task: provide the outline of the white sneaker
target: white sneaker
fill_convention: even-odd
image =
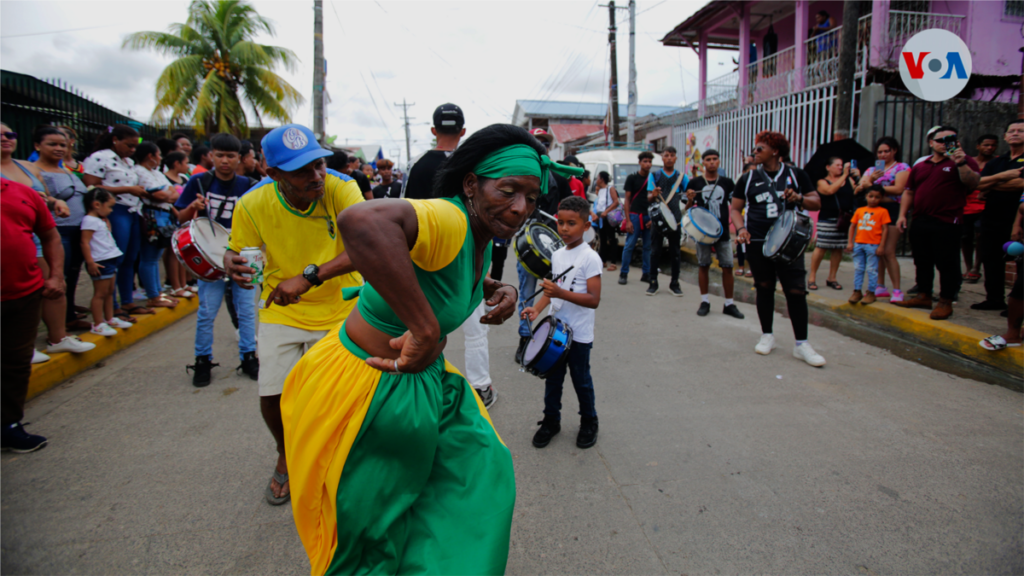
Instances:
[[[768,355],[776,346],[775,339],[773,334],[763,334],[755,348],[756,353],[764,355]]]
[[[50,357],[37,350],[33,350],[33,357],[31,363],[33,364],[42,363],[50,360]]]
[[[46,352],[51,353],[64,352],[68,352],[77,354],[86,352],[95,348],[95,344],[84,342],[76,337],[69,336],[65,336],[61,341],[56,344],[47,344]]]
[[[826,360],[812,348],[810,344],[806,342],[793,348],[793,356],[804,361],[808,364],[815,367],[821,367],[826,364]]]
[[[117,335],[117,331],[111,327],[106,323],[104,322],[99,324],[92,327],[90,331],[91,333],[108,337]]]
[[[117,328],[123,329],[132,328],[133,324],[116,317],[107,321],[107,325]]]

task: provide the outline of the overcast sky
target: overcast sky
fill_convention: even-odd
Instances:
[[[517,99],[606,102],[609,71],[607,37],[608,9],[599,7],[599,1],[531,2],[334,2],[324,0],[324,40],[329,95],[327,133],[351,144],[380,143],[386,156],[406,155],[400,108],[393,105],[405,98],[410,104],[413,157],[430,146],[429,121],[436,105],[449,101],[459,104],[465,112],[468,132],[495,122],[509,122]],[[121,50],[125,35],[142,30],[166,31],[169,24],[186,20],[187,1],[35,1],[3,0],[0,4],[0,64],[4,69],[44,78],[57,77],[72,84],[103,105],[145,122],[154,108],[154,82],[170,60],[154,53]],[[642,0],[637,3],[636,42],[639,104],[676,105],[696,101],[698,60],[692,49],[663,46],[657,41],[705,2]],[[311,126],[313,0],[257,1],[251,3],[275,25],[276,35],[257,38],[258,42],[291,48],[301,60],[296,72],[278,72],[308,98],[294,113],[293,121]],[[621,103],[626,103],[628,74],[628,10],[618,10],[618,65]],[[732,52],[713,52],[708,76],[712,79],[732,69]]]

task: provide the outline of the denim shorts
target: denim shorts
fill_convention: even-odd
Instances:
[[[90,277],[94,280],[103,280],[112,278],[116,275],[118,266],[123,257],[116,257],[113,258],[97,262],[97,265],[101,266],[99,276],[94,276],[90,273]]]
[[[709,267],[712,263],[712,247],[714,248],[720,267],[725,268],[733,268],[733,256],[731,239],[727,238],[721,238],[711,245],[696,243],[696,249],[698,266],[703,267]]]

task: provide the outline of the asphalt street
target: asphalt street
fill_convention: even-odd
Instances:
[[[625,288],[607,271],[592,361],[601,431],[595,448],[576,449],[577,401],[568,381],[563,399],[563,430],[546,449],[534,449],[530,442],[543,408],[543,381],[519,371],[512,358],[518,335],[512,325],[490,329],[491,371],[499,398],[490,415],[514,457],[517,491],[508,574],[698,574],[721,573],[830,574],[1019,574],[1024,572],[1024,405],[1020,393],[929,369],[824,328],[810,327],[811,343],[829,362],[815,370],[791,356],[793,339],[788,320],[776,315],[777,350],[765,358],[752,352],[760,332],[753,306],[740,303],[745,321],[721,315],[722,299],[712,298],[712,315],[699,319],[697,287],[684,284],[685,296],[645,295],[637,273]],[[292,523],[290,506],[270,507],[262,497],[275,460],[272,438],[260,419],[256,383],[234,373],[238,350],[226,311],[222,310],[216,329],[214,382],[205,389],[194,389],[183,367],[192,361],[194,317],[181,321],[27,404],[28,430],[48,436],[51,445],[37,453],[0,458],[0,570],[6,574],[306,574],[310,568]],[[458,367],[464,366],[462,334],[452,335],[445,355]],[[516,278],[512,261],[506,264],[506,281]]]

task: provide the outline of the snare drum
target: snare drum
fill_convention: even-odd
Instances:
[[[662,234],[667,234],[678,230],[678,224],[669,206],[660,202],[655,202],[650,205],[648,210],[651,220]]]
[[[719,219],[707,209],[700,207],[691,207],[683,217],[683,227],[687,234],[695,240],[695,242],[706,245],[712,245],[723,235],[723,228]]]
[[[527,272],[539,279],[547,277],[551,272],[551,260],[553,253],[564,245],[557,233],[549,227],[538,222],[530,222],[514,239],[514,248],[516,256],[520,263]]]
[[[766,235],[763,247],[763,255],[774,261],[788,264],[803,256],[813,234],[813,225],[809,216],[792,210],[785,210],[778,218]]]
[[[171,244],[174,253],[178,260],[198,278],[204,280],[211,281],[220,279],[224,277],[223,259],[227,250],[229,232],[223,226],[204,217],[192,219],[188,225],[178,229],[173,235]]]
[[[552,316],[548,316],[539,322],[533,332],[532,339],[528,343],[523,355],[522,364],[526,371],[544,379],[548,373],[566,360],[572,341],[572,330],[562,321]]]

